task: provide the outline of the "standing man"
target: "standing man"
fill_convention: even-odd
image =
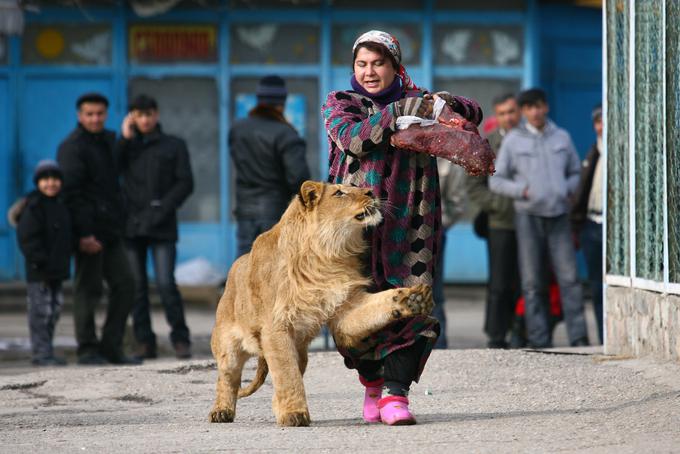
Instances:
[[[156,336],[152,329],[148,293],[148,281],[146,268],[147,252],[151,251],[158,290],[167,320],[171,328],[170,337],[178,359],[191,358],[190,333],[185,321],[183,302],[175,282],[176,244],[178,239],[177,210],[193,191],[193,179],[187,146],[184,140],[164,133],[159,123],[159,113],[156,100],[146,95],[138,95],[129,106],[129,112],[122,124],[122,137],[118,143],[117,150],[128,214],[125,230],[126,250],[135,278],[135,303],[132,312],[135,338],[139,346],[138,356],[146,359],[157,358],[157,347]]]
[[[593,111],[591,116],[596,136],[596,141],[591,147],[582,165],[580,185],[574,194],[571,215],[573,228],[576,235],[580,236],[581,244],[586,262],[589,282],[591,286],[594,311],[597,323],[599,342],[603,343],[603,309],[602,305],[603,297],[602,237],[603,211],[603,184],[601,152],[602,148],[602,134],[603,130],[601,106],[597,106]]]
[[[64,178],[63,194],[71,216],[78,248],[75,254],[74,310],[78,363],[93,365],[106,363],[119,364],[141,364],[139,360],[126,356],[123,351],[123,339],[127,318],[133,305],[134,281],[124,250],[122,237],[124,212],[114,153],[115,133],[104,128],[109,103],[106,97],[97,93],[88,93],[79,97],[76,103],[78,122],[76,129],[60,144],[57,156]],[[107,284],[109,291],[107,314],[100,342],[96,337],[95,308],[103,293],[103,279]]]
[[[515,219],[519,256],[520,272],[526,307],[525,313],[529,345],[535,348],[552,347],[552,338],[548,317],[548,305],[547,256],[560,288],[569,340],[572,346],[589,345],[584,314],[581,288],[578,280],[575,253],[569,216],[570,198],[579,183],[580,161],[569,134],[547,118],[549,108],[545,93],[539,89],[530,89],[520,93],[518,102],[525,121],[518,127],[508,133],[502,143],[496,165],[496,174],[489,179],[490,190],[514,198]]]
[[[283,115],[287,92],[284,80],[278,76],[272,75],[260,79],[257,89],[257,105],[249,113],[247,118],[236,121],[229,131],[229,149],[236,172],[236,207],[238,254],[242,255],[250,251],[252,244],[256,237],[276,224],[302,183],[311,177],[306,159],[306,147],[304,141],[287,121]]]
[[[468,176],[466,180],[467,193],[471,201],[475,204],[487,215],[488,225],[487,248],[488,252],[489,272],[484,330],[488,338],[487,348],[508,348],[506,336],[511,326],[515,305],[520,293],[517,253],[517,242],[515,233],[513,200],[506,196],[492,192],[488,185],[488,176],[472,177]],[[509,132],[520,123],[520,113],[516,98],[513,94],[505,94],[494,99],[493,104],[498,127],[487,137],[497,159],[502,142]]]

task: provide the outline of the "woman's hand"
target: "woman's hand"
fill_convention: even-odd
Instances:
[[[447,92],[443,91],[437,93],[433,96],[442,98],[453,111],[461,115],[467,120],[479,125],[484,117],[481,109],[476,102],[470,101],[466,106],[465,102],[467,98],[461,98],[454,96]]]
[[[431,118],[433,111],[433,107],[434,103],[432,97],[407,97],[394,102],[395,112],[397,116],[416,116],[422,118]]]

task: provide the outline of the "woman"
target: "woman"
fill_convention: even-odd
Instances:
[[[441,238],[441,210],[436,158],[395,148],[390,145],[390,137],[395,131],[396,117],[404,115],[414,115],[424,118],[432,115],[433,96],[417,88],[401,64],[401,53],[398,41],[388,33],[373,30],[359,36],[353,47],[352,91],[330,92],[322,109],[329,140],[329,181],[369,188],[381,199],[384,207],[384,222],[368,234],[371,246],[369,264],[376,291],[419,284],[432,285],[436,258]],[[408,393],[411,383],[418,380],[439,333],[439,325],[435,318],[421,316],[398,322],[369,337],[360,348],[340,351],[348,367],[358,369],[360,382],[365,386],[363,417],[368,422],[383,422],[389,425],[415,424],[415,419],[409,409]],[[481,108],[473,101],[443,92],[436,94],[467,119],[479,124],[482,118]]]

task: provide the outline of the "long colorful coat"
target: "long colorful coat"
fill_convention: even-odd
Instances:
[[[396,130],[396,116],[392,105],[380,106],[369,98],[352,91],[337,91],[329,94],[322,109],[329,141],[329,182],[346,184],[369,188],[381,199],[384,221],[370,232],[370,271],[377,290],[420,284],[432,285],[437,254],[441,239],[441,219],[440,198],[436,158],[395,148],[390,145],[390,137]],[[419,338],[424,337],[427,341],[420,361],[419,376],[439,333],[439,323],[435,318],[422,316],[395,323],[365,339],[363,345],[350,349],[339,349],[348,367],[357,368],[361,360],[380,360],[393,351],[410,346]],[[410,92],[406,96],[422,96],[422,92]]]

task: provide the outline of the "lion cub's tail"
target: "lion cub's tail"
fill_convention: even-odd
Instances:
[[[260,356],[258,359],[258,363],[256,372],[253,381],[245,388],[240,388],[238,392],[238,398],[246,397],[252,394],[259,389],[264,382],[266,377],[268,373],[268,366],[266,361],[264,357]]]

